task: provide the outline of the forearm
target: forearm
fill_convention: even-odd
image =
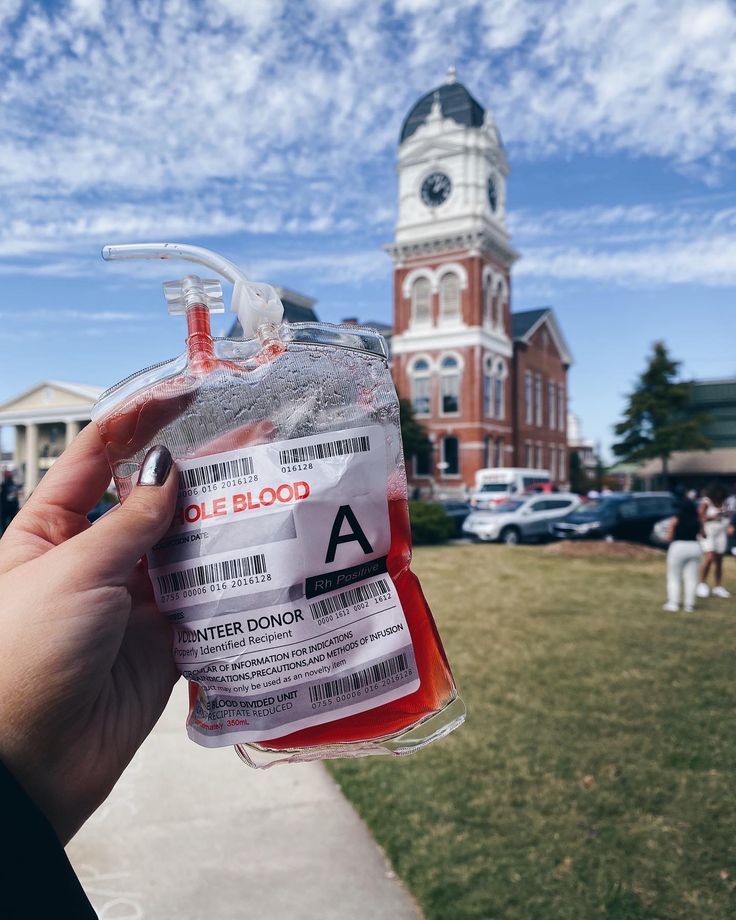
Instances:
[[[4,849],[3,871],[23,905],[22,917],[45,917],[96,918],[96,914],[86,896],[50,823],[32,801],[7,767],[0,760],[0,806],[7,845]]]

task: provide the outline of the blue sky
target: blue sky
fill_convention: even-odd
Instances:
[[[726,0],[402,0],[386,3],[345,0],[79,0],[39,3],[5,0],[0,5],[0,368],[0,402],[45,377],[106,386],[138,368],[181,351],[182,323],[166,314],[159,282],[172,276],[171,265],[104,264],[98,251],[105,242],[162,240],[195,242],[222,251],[260,280],[283,284],[317,298],[320,318],[391,319],[391,264],[381,247],[392,238],[396,199],[395,156],[400,123],[415,100],[440,82],[454,59],[459,78],[496,117],[513,168],[507,197],[513,244],[523,254],[513,273],[512,308],[554,305],[575,359],[569,391],[586,435],[605,444],[652,341],[663,337],[689,376],[712,377],[736,373],[736,171],[736,11]],[[216,317],[215,331],[223,332],[228,319]]]

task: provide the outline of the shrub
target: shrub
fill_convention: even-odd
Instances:
[[[409,504],[412,538],[414,545],[422,545],[444,543],[453,536],[454,526],[452,521],[441,506],[430,502],[420,501],[411,501]]]

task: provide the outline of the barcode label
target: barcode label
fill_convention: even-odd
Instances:
[[[358,436],[327,442],[306,445],[279,451],[279,465],[285,465],[320,459],[327,459],[357,453],[370,451],[370,443],[369,436]]]
[[[265,554],[257,554],[252,556],[239,558],[201,565],[192,568],[157,576],[159,590],[163,595],[189,588],[199,587],[225,580],[267,573]]]
[[[314,620],[326,615],[390,592],[390,585],[386,579],[380,579],[379,581],[357,586],[333,596],[310,604],[310,611]]]
[[[352,691],[357,691],[406,670],[408,666],[408,659],[406,654],[402,653],[391,658],[368,667],[343,678],[332,680],[310,687],[309,691],[311,702],[321,702]]]
[[[252,457],[241,457],[191,469],[179,470],[179,488],[183,489],[212,484],[230,479],[252,475],[254,471],[254,465]]]

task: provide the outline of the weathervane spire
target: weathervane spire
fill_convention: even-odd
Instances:
[[[456,82],[457,72],[455,64],[453,62],[448,68],[446,79],[446,84],[453,84]]]

